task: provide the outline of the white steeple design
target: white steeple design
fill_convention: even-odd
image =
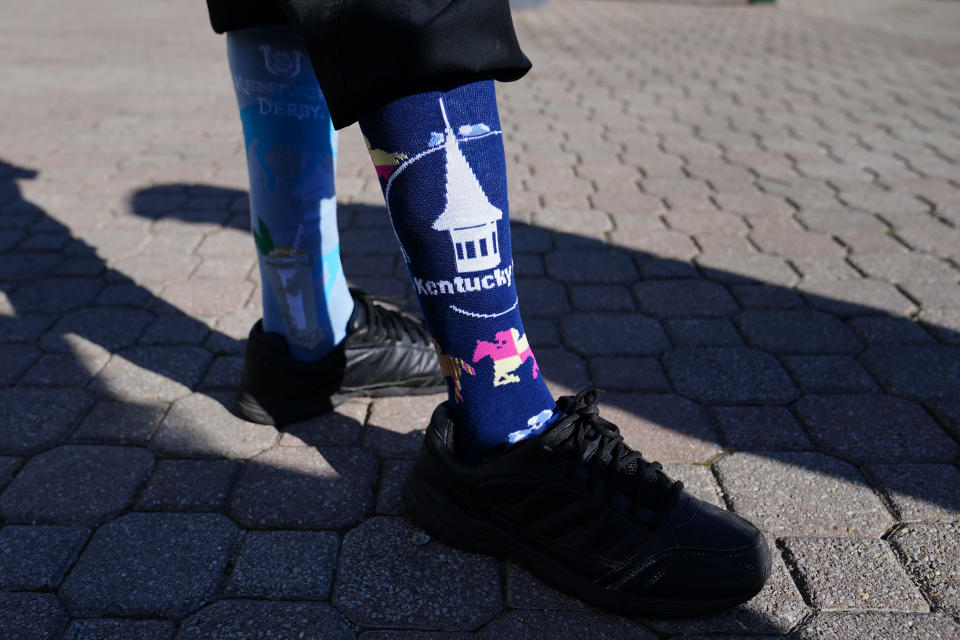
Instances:
[[[457,271],[461,273],[478,271],[498,266],[501,260],[499,250],[497,232],[497,221],[503,218],[503,212],[491,204],[460,148],[454,132],[448,120],[442,98],[439,102],[445,126],[444,150],[446,158],[446,204],[444,210],[431,227],[438,231],[448,230],[450,234],[456,260]]]

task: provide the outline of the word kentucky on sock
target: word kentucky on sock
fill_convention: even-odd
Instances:
[[[494,269],[491,273],[484,275],[464,278],[459,276],[455,277],[451,280],[424,280],[418,277],[412,277],[418,294],[432,296],[447,294],[465,293],[482,289],[492,289],[498,287],[511,286],[512,280],[513,265],[511,264],[502,269]]]

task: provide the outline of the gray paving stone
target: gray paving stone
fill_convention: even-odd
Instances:
[[[227,460],[161,460],[157,464],[153,474],[137,502],[137,509],[149,511],[212,512],[221,510],[225,507],[232,484],[238,468],[238,463]]]
[[[378,456],[402,458],[414,458],[419,451],[429,419],[439,402],[445,401],[447,397],[435,394],[427,396],[411,396],[377,399],[372,403],[363,446]]]
[[[851,319],[848,324],[855,332],[861,340],[869,345],[876,344],[890,344],[933,343],[934,339],[919,324],[908,318],[902,318],[883,316],[871,316]]]
[[[196,387],[209,366],[212,356],[207,350],[196,347],[178,346],[127,348],[115,354],[92,382],[90,389],[102,398],[141,401],[162,401],[171,402],[189,394],[190,390]]]
[[[110,356],[106,350],[100,350],[98,354],[90,354],[83,357],[78,357],[72,354],[45,354],[38,360],[22,378],[21,382],[26,385],[83,388],[107,362]]]
[[[743,346],[743,341],[730,321],[725,318],[685,318],[670,318],[663,321],[664,325],[671,340],[676,346]]]
[[[62,640],[173,640],[177,625],[170,621],[156,620],[94,619],[92,620],[77,620],[71,623]]]
[[[337,608],[356,624],[375,627],[440,628],[447,630],[469,630],[488,620],[501,610],[500,564],[490,557],[448,548],[435,541],[422,542],[423,533],[406,518],[374,517],[347,533],[342,544],[333,601]]]
[[[61,313],[89,305],[105,285],[104,281],[99,278],[43,278],[27,282],[19,286],[9,297],[18,313],[42,312],[47,313]]]
[[[833,640],[839,638],[846,640],[872,640],[878,638],[897,638],[897,640],[955,640],[960,637],[960,625],[953,621],[938,615],[909,613],[864,612],[860,613],[824,613],[816,613],[811,619],[791,635],[791,640]]]
[[[707,278],[731,284],[771,284],[786,287],[793,287],[799,280],[799,276],[783,259],[765,254],[712,253],[696,256],[695,261]]]
[[[761,592],[751,600],[719,614],[708,616],[671,620],[648,620],[643,622],[656,631],[669,634],[684,633],[744,633],[750,635],[768,633],[785,633],[799,622],[807,612],[807,608],[782,560],[771,544],[773,554],[771,576]]]
[[[960,285],[947,282],[921,283],[911,282],[901,285],[907,294],[916,301],[924,308],[960,308]]]
[[[960,614],[960,549],[960,524],[955,523],[911,523],[900,528],[890,536],[890,543],[898,554],[907,571],[921,588],[936,608],[956,617]]]
[[[960,397],[960,348],[936,345],[879,345],[868,348],[858,359],[881,385],[890,393],[918,400],[933,400],[956,397]]]
[[[782,403],[792,400],[799,393],[784,369],[770,354],[753,348],[717,347],[686,347],[668,352],[663,358],[663,363],[670,379],[678,393],[707,404],[731,404]]]
[[[884,232],[889,226],[873,215],[865,212],[849,209],[845,209],[838,206],[836,209],[821,211],[800,211],[795,217],[806,227],[816,232],[831,234],[843,232],[860,232],[869,231]]]
[[[183,514],[131,513],[100,527],[61,587],[60,594],[65,606],[76,616],[152,616],[178,619],[212,599],[225,572],[229,559],[241,536],[235,525],[220,514]]]
[[[947,521],[960,520],[960,470],[949,464],[871,464],[864,467],[865,473],[872,483],[882,491],[893,508],[898,519],[908,521]]]
[[[18,312],[17,316],[0,315],[0,342],[33,342],[58,318],[54,314],[34,314]]]
[[[31,453],[57,444],[65,439],[78,420],[92,403],[92,399],[84,392],[73,389],[48,389],[21,387],[15,387],[0,390],[0,452],[11,454],[22,454]]]
[[[502,614],[481,629],[477,637],[483,640],[491,640],[505,638],[525,638],[531,640],[543,640],[557,638],[576,638],[584,640],[611,640],[625,638],[641,640],[653,640],[657,637],[651,632],[626,618],[603,613],[581,612],[510,611]]]
[[[200,389],[225,389],[234,390],[238,389],[242,381],[243,363],[243,357],[239,356],[231,356],[220,356],[215,359],[209,370],[200,385]]]
[[[795,309],[804,307],[804,302],[795,290],[778,286],[763,284],[740,284],[730,286],[734,296],[742,307],[750,309]]]
[[[815,280],[802,282],[799,288],[805,299],[813,308],[842,317],[851,317],[875,315],[881,313],[904,317],[916,311],[917,307],[894,286],[886,282],[872,278],[861,278],[842,280]]]
[[[526,315],[531,317],[540,316],[555,317],[569,312],[571,307],[565,288],[561,283],[545,278],[526,277],[517,280],[517,287],[519,299],[523,301],[523,309]]]
[[[9,522],[28,523],[94,525],[115,515],[125,508],[137,488],[148,476],[153,465],[153,456],[144,449],[127,447],[64,445],[32,457],[0,497],[0,515]]]
[[[414,460],[384,460],[381,472],[376,504],[376,513],[383,515],[404,515],[406,511],[402,496],[404,484],[409,476],[414,464]]]
[[[766,454],[736,453],[715,462],[721,487],[735,510],[763,530],[775,535],[866,536],[880,536],[894,521],[856,467],[819,453],[795,452],[775,452]]]
[[[544,258],[547,272],[550,276],[563,283],[592,283],[609,284],[634,282],[637,278],[637,273],[629,257],[624,252],[608,249],[564,249],[550,252]]]
[[[719,436],[710,423],[705,411],[699,406],[683,398],[673,395],[611,394],[601,396],[601,416],[619,426],[626,442],[644,454],[647,459],[665,462],[705,462],[720,452]]]
[[[264,638],[295,638],[299,640],[351,640],[356,637],[338,612],[326,603],[312,602],[270,602],[247,600],[224,600],[210,605],[182,622],[178,640],[260,640]]]
[[[0,589],[11,590],[37,590],[47,588],[55,588],[59,585],[90,533],[88,529],[79,527],[37,526],[25,526],[9,525],[0,530]]]
[[[0,636],[7,640],[55,640],[59,638],[62,631],[69,621],[68,617],[54,595],[37,593],[0,593]]]
[[[245,464],[237,481],[231,498],[230,513],[235,520],[249,528],[328,529],[340,528],[360,521],[373,505],[373,485],[377,479],[378,461],[373,455],[357,447],[324,447],[319,450],[312,447],[276,447],[258,455]]]
[[[114,307],[126,307],[143,308],[152,300],[153,296],[150,291],[140,286],[133,284],[111,284],[106,287],[100,292],[95,301],[96,305]]]
[[[960,440],[960,398],[952,400],[938,401],[931,402],[926,405],[940,423],[955,439]]]
[[[275,600],[324,600],[329,597],[339,543],[338,535],[333,532],[289,531],[250,531],[245,537],[224,589],[226,594],[237,597],[261,598]]]
[[[271,426],[251,423],[235,416],[224,406],[225,401],[232,403],[232,394],[205,394],[195,393],[174,402],[158,427],[150,443],[152,449],[165,455],[174,456],[213,456],[240,459],[250,458],[270,448],[280,438],[277,430]]]
[[[625,286],[617,285],[597,285],[581,284],[568,287],[571,302],[573,309],[580,311],[631,311],[635,309],[633,298],[629,290]]]
[[[168,408],[164,403],[134,403],[98,401],[70,437],[71,442],[118,444],[145,444]]]
[[[145,311],[136,309],[87,307],[67,314],[41,339],[41,345],[47,350],[70,351],[69,344],[65,344],[61,338],[62,334],[73,333],[95,343],[108,350],[113,351],[133,345],[146,327],[154,318]]]
[[[674,278],[692,278],[701,277],[696,267],[683,259],[666,258],[655,255],[641,253],[634,256],[634,261],[643,279]],[[689,239],[685,240],[691,244],[690,255],[695,254],[696,248]]]
[[[719,488],[709,467],[701,464],[671,463],[664,465],[664,470],[670,477],[683,483],[685,491],[702,500],[720,508],[725,508],[720,496]]]
[[[943,308],[944,309],[925,309],[918,314],[917,319],[925,328],[943,343],[953,345],[960,345],[960,310]]]
[[[360,634],[359,638],[362,640],[472,640],[476,635],[464,632],[447,632],[411,631],[387,630],[385,631],[369,631]]]
[[[0,344],[0,385],[7,386],[13,384],[37,359],[41,353],[35,346],[23,344]]]
[[[655,319],[631,313],[573,313],[561,318],[561,331],[566,345],[583,356],[613,355],[658,355],[671,346],[659,322]]]
[[[359,443],[363,432],[363,427],[371,404],[368,399],[353,399],[336,407],[331,411],[315,418],[290,425],[284,429],[279,444],[285,446],[353,445]]]
[[[814,311],[769,310],[746,310],[735,319],[738,325],[748,342],[759,348],[777,353],[806,354],[841,353],[856,353],[862,349],[862,345],[853,333],[838,319],[830,315]]]
[[[874,539],[836,538],[788,538],[782,541],[799,574],[801,582],[809,600],[814,607],[821,610],[871,610],[917,612],[929,612],[929,607],[896,559],[885,541]]]
[[[164,289],[163,296],[164,301],[192,317],[211,316],[222,316],[243,306],[253,290],[253,285],[249,282],[223,278],[209,278],[194,277],[190,279],[175,283]]]
[[[956,283],[958,279],[958,273],[942,260],[933,256],[917,253],[896,252],[898,253],[861,253],[851,256],[851,261],[860,269],[869,275],[891,283],[914,282],[941,282]]]
[[[786,356],[782,360],[803,392],[810,393],[832,393],[836,392],[850,393],[880,391],[879,387],[856,360],[849,356],[831,355],[809,355],[807,356]]]
[[[563,593],[545,584],[519,565],[511,561],[506,561],[504,574],[506,582],[505,594],[507,606],[518,609],[553,610],[562,610],[567,611],[589,609],[588,605],[573,597]]]
[[[145,345],[165,345],[188,344],[198,345],[202,344],[210,332],[209,327],[192,317],[185,315],[165,315],[153,320],[139,339],[139,343]]]
[[[654,358],[630,357],[615,357],[608,357],[590,358],[589,363],[590,376],[594,385],[602,390],[618,390],[654,393],[659,392],[668,392],[672,390],[668,381],[658,360]]]
[[[0,456],[0,489],[6,486],[8,482],[12,479],[14,473],[21,464],[23,459],[18,457],[14,457]]]
[[[815,447],[792,413],[786,407],[714,407],[710,410],[727,447],[737,450],[752,451],[809,450]]]
[[[660,317],[693,316],[729,316],[739,311],[739,307],[724,287],[716,283],[703,280],[655,280],[637,283],[633,288],[639,307],[643,312]]]
[[[16,282],[32,280],[52,274],[56,267],[64,258],[57,253],[24,252],[10,251],[0,254],[0,279],[4,282]]]

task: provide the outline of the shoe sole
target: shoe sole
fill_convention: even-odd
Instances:
[[[759,591],[712,600],[693,601],[618,595],[594,586],[532,547],[493,524],[473,517],[413,472],[404,487],[404,502],[415,519],[431,537],[449,546],[471,551],[510,558],[530,571],[546,583],[587,603],[626,614],[662,618],[699,616],[724,610],[753,598]],[[769,579],[770,567],[768,561],[763,584]]]
[[[251,422],[275,426],[283,426],[315,417],[331,411],[335,407],[350,399],[360,397],[387,397],[427,395],[446,391],[446,384],[426,387],[418,386],[407,386],[417,384],[413,381],[407,383],[380,387],[349,389],[344,389],[330,396],[319,394],[309,397],[270,402],[259,400],[250,393],[242,389],[237,394],[237,405],[240,416]]]

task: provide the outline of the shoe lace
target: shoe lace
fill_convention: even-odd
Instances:
[[[655,512],[648,525],[655,529],[666,517],[681,495],[683,484],[668,477],[663,471],[660,463],[646,460],[626,444],[616,425],[600,417],[597,400],[598,392],[594,389],[587,389],[574,396],[561,397],[558,404],[565,415],[557,425],[543,434],[541,443],[555,452],[571,454],[572,465],[568,467],[568,474],[573,475],[579,465],[587,467],[590,478],[601,477],[605,479],[607,503],[612,503],[617,489],[624,491],[629,499],[628,510],[631,514],[641,505]]]
[[[389,309],[373,302],[381,299],[359,289],[351,289],[355,302],[363,305],[366,316],[367,332],[373,337],[399,341],[407,337],[414,343],[421,343],[430,344],[430,338],[423,325],[413,318],[401,312]]]

